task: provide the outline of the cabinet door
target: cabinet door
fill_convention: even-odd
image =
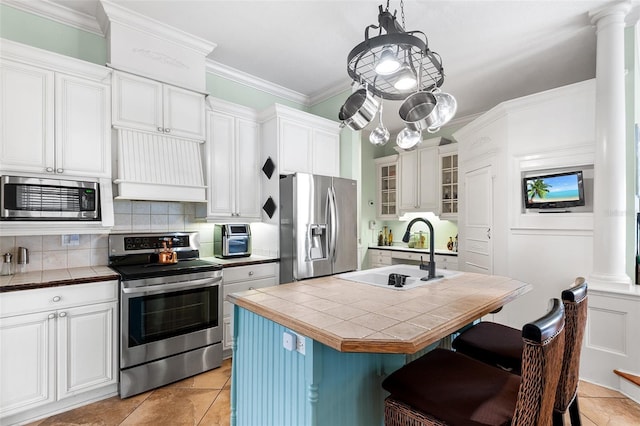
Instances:
[[[439,194],[438,187],[438,177],[439,169],[437,147],[429,148],[417,150],[418,160],[418,172],[416,176],[418,180],[418,207],[420,211],[431,211],[438,215],[439,209],[439,205],[438,198]]]
[[[284,119],[280,119],[280,140],[279,146],[280,168],[279,173],[284,174],[289,174],[297,172],[312,173],[311,159],[312,149],[312,131],[311,127],[292,121]]]
[[[112,302],[65,309],[58,312],[58,400],[63,399],[79,393],[117,382],[117,357],[116,344],[118,340],[116,322],[117,302]]]
[[[56,74],[56,148],[55,155],[56,173],[83,176],[110,177],[111,173],[110,150],[110,129],[111,125],[109,103],[110,97],[109,86],[80,78]]]
[[[400,154],[399,159],[399,171],[400,175],[399,194],[399,211],[415,211],[418,207],[418,192],[417,188],[418,176],[418,158],[417,151],[408,152]]]
[[[211,111],[208,115],[208,128],[209,164],[208,171],[209,175],[208,190],[209,194],[208,205],[208,215],[222,217],[232,216],[234,209],[234,200],[233,196],[234,188],[233,176],[234,160],[235,120],[233,116]]]
[[[54,72],[38,68],[2,60],[0,66],[0,169],[40,173],[53,172],[54,162]]]
[[[340,177],[340,139],[338,133],[333,133],[321,130],[313,130],[313,136],[312,159],[312,169],[314,174]]]
[[[0,319],[0,389],[0,417],[24,411],[32,408],[55,401],[55,314],[51,312],[15,316]]]
[[[261,174],[260,154],[259,125],[253,121],[242,119],[236,119],[236,162],[234,163],[236,180],[236,196],[235,203],[236,207],[235,211],[237,215],[243,218],[260,218],[260,172]]]
[[[152,132],[164,132],[163,119],[163,85],[158,82],[144,78],[114,71],[113,78],[113,100],[112,111],[113,125]]]
[[[205,99],[203,94],[198,93],[168,85],[164,85],[164,101],[163,112],[164,132],[172,136],[203,140],[205,139]]]

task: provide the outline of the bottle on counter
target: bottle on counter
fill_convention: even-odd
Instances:
[[[425,248],[425,236],[424,236],[422,231],[420,231],[419,234],[418,247],[421,248]]]
[[[378,240],[378,246],[382,246],[384,241],[384,239],[383,235],[382,230],[379,231]]]
[[[388,240],[387,245],[391,246],[393,242],[393,236],[392,231],[390,228],[388,236]]]
[[[447,243],[447,249],[451,251],[453,251],[454,245],[453,239],[450,235],[449,241]]]
[[[388,237],[387,226],[385,226],[383,227],[384,231],[384,235],[383,233],[384,238],[383,241],[383,245],[386,246],[388,245]]]
[[[454,251],[457,252],[458,250],[458,234],[456,234],[455,238],[454,247]]]
[[[5,276],[12,275],[13,271],[12,270],[12,253],[8,252],[3,255],[3,262],[1,268],[0,275]]]

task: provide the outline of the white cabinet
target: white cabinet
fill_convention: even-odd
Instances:
[[[206,155],[208,191],[207,202],[208,206],[207,217],[215,219],[233,217],[234,219],[259,220],[261,215],[260,206],[260,149],[259,126],[252,110],[218,101],[212,101],[213,111],[207,112],[207,151]]]
[[[110,99],[109,86],[98,80],[73,76],[17,62],[3,60],[0,64],[0,83],[4,89],[0,106],[0,125],[2,132],[0,143],[0,169],[4,172],[8,171],[59,174],[84,177],[111,177],[110,136]],[[103,78],[108,77],[108,71],[103,71]]]
[[[374,268],[392,265],[392,252],[389,250],[382,250],[369,248],[368,251],[370,268]]]
[[[122,127],[186,138],[201,140],[205,140],[205,96],[202,94],[141,77],[121,72],[114,72],[113,79],[113,126]]]
[[[278,285],[278,273],[279,263],[270,263],[241,266],[225,266],[223,272],[223,351],[225,358],[231,356],[231,352],[233,347],[233,304],[225,300],[227,295],[233,293]]]
[[[62,409],[66,400],[90,392],[92,398],[96,398],[102,388],[111,393],[117,390],[117,320],[118,304],[117,300],[118,282],[113,280],[104,282],[3,293],[0,303],[0,375],[2,376],[0,398],[0,422],[9,424],[21,419],[15,415],[53,412]],[[78,399],[67,404],[78,403]]]
[[[458,163],[457,144],[444,145],[439,147],[439,155],[440,175],[439,188],[440,210],[440,218],[445,219],[457,219],[458,215]]]
[[[384,157],[375,159],[376,167],[376,216],[380,219],[397,219],[398,215],[397,194],[398,188],[397,161],[398,155]]]
[[[423,212],[428,211],[438,214],[438,153],[436,145],[431,147],[427,146],[413,151],[399,153],[399,173],[400,177],[399,190],[399,213],[417,211]]]
[[[277,104],[260,114],[263,124],[263,136],[265,144],[268,148],[267,153],[275,163],[279,174],[291,174],[297,172],[309,173],[330,176],[340,176],[340,136],[338,123],[301,111]]]

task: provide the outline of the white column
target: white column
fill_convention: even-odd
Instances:
[[[591,284],[618,285],[628,285],[632,282],[626,274],[626,206],[625,109],[624,20],[631,7],[630,2],[626,1],[610,4],[589,14],[597,29],[596,94],[595,140],[594,189],[594,234],[593,271],[590,277]]]

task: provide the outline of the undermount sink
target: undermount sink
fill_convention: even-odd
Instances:
[[[425,281],[420,280],[428,275],[428,271],[422,270],[416,265],[392,265],[389,266],[340,274],[335,277],[347,280],[396,290],[407,290],[445,279],[461,275],[463,272],[436,269],[436,278]],[[394,281],[404,281],[402,286],[393,285]],[[388,284],[391,280],[392,284]]]

